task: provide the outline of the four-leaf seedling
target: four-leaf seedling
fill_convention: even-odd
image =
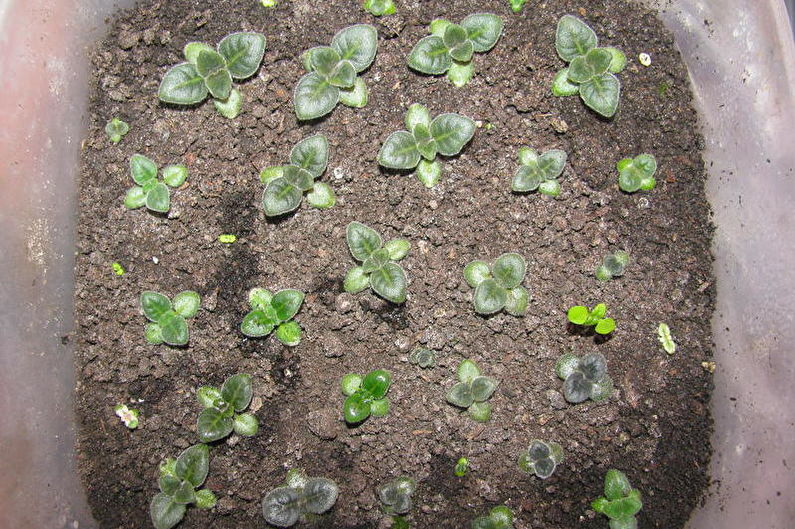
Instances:
[[[409,357],[410,362],[424,369],[435,367],[436,357],[436,353],[430,349],[421,347],[414,350]]]
[[[197,399],[204,408],[197,418],[197,431],[200,439],[204,444],[222,439],[234,432],[242,436],[252,436],[257,433],[259,425],[257,418],[252,413],[242,413],[250,404],[252,397],[252,388],[251,375],[245,374],[236,374],[226,379],[220,390],[211,386],[203,386],[197,389]]]
[[[271,490],[262,500],[262,511],[265,519],[268,523],[277,527],[289,527],[295,524],[303,517],[322,514],[332,508],[338,497],[338,488],[335,482],[326,478],[308,478],[304,473],[297,469],[293,469],[288,472],[285,485]]]
[[[370,416],[382,417],[388,414],[390,406],[389,400],[386,395],[391,384],[391,374],[383,368],[369,372],[365,377],[354,373],[346,374],[341,381],[341,389],[346,398],[343,405],[343,413],[345,421],[349,424],[357,424],[362,422]]]
[[[477,260],[469,263],[464,269],[464,276],[468,284],[475,289],[473,300],[475,311],[480,314],[487,315],[496,313],[504,309],[510,314],[517,316],[523,315],[527,310],[529,302],[529,295],[526,289],[520,286],[526,274],[526,261],[517,253],[505,253],[498,257],[491,268],[486,262]]]
[[[394,14],[396,10],[393,0],[365,0],[363,6],[365,10],[374,16],[381,16]]]
[[[583,402],[589,398],[594,401],[600,401],[609,397],[612,393],[614,388],[612,379],[607,372],[607,363],[605,357],[599,353],[592,353],[579,357],[572,353],[566,353],[560,357],[555,366],[555,371],[558,377],[564,380],[563,391],[565,399],[569,402],[575,404]]]
[[[531,441],[527,450],[521,454],[518,461],[518,465],[521,470],[529,474],[533,474],[542,479],[549,478],[554,472],[557,466],[562,462],[564,457],[562,447],[557,443],[535,439]]]
[[[585,327],[593,326],[596,333],[601,335],[605,335],[609,334],[615,330],[616,326],[614,319],[610,318],[605,318],[607,307],[604,303],[598,303],[592,310],[584,306],[574,306],[569,309],[567,313],[568,320],[573,324]]]
[[[521,147],[518,152],[519,166],[513,178],[512,185],[512,191],[522,193],[536,191],[549,196],[555,197],[560,194],[560,185],[557,179],[563,172],[568,155],[562,150],[555,149],[546,151],[540,155],[533,149],[526,147]]]
[[[249,291],[248,300],[252,310],[245,316],[241,324],[241,332],[247,336],[253,338],[266,336],[276,329],[275,335],[279,341],[288,346],[294,346],[300,343],[302,333],[301,328],[292,318],[296,315],[304,300],[304,294],[300,291],[293,289],[284,289],[274,294],[263,288],[256,287]]]
[[[163,168],[161,175],[163,182],[159,181],[157,177],[158,172],[156,164],[148,158],[139,154],[134,154],[130,159],[130,170],[132,178],[137,185],[127,191],[123,204],[129,209],[135,209],[145,206],[150,210],[161,213],[167,213],[170,208],[170,192],[168,187],[177,188],[184,183],[188,175],[188,169],[182,165],[169,165]]]
[[[410,248],[410,243],[404,239],[393,239],[384,244],[380,235],[371,228],[358,222],[350,222],[346,229],[346,238],[348,246],[353,257],[362,264],[349,270],[344,281],[344,288],[346,292],[357,293],[369,287],[377,294],[389,301],[397,304],[405,302],[407,295],[407,282],[404,269],[395,262],[405,258]]]
[[[625,158],[617,163],[617,168],[619,172],[618,184],[621,190],[630,193],[640,190],[652,190],[656,185],[656,181],[654,175],[657,169],[657,162],[653,155],[644,153],[639,155],[634,158]]]
[[[637,529],[637,520],[635,516],[643,506],[640,492],[632,487],[624,472],[612,469],[606,473],[604,495],[593,501],[591,505],[594,511],[606,515],[609,519],[609,529]]]
[[[186,449],[176,459],[168,458],[162,462],[159,467],[160,474],[158,482],[161,491],[152,500],[150,506],[150,514],[153,525],[157,529],[170,529],[179,523],[183,518],[189,504],[193,504],[202,509],[210,509],[215,506],[216,497],[209,489],[198,489],[205,482],[209,469],[209,447],[204,444],[197,444]]]
[[[199,294],[193,291],[184,291],[176,295],[172,301],[165,295],[152,291],[143,291],[140,297],[140,306],[145,316],[150,320],[145,329],[145,337],[148,342],[156,345],[164,342],[169,345],[178,346],[187,344],[189,339],[189,330],[186,320],[192,318],[198,311],[201,302]]]
[[[455,406],[466,409],[472,419],[478,422],[487,422],[491,416],[491,405],[487,402],[497,388],[497,381],[489,377],[482,376],[479,368],[473,361],[466,359],[461,362],[457,369],[457,376],[459,380],[447,393],[446,398],[449,403]]]
[[[615,277],[619,277],[623,276],[626,267],[629,262],[629,255],[627,252],[619,250],[604,257],[603,262],[597,269],[595,274],[597,279],[604,281],[610,280]]]
[[[506,506],[496,506],[490,510],[489,515],[476,518],[471,525],[472,529],[513,529],[513,512]]]
[[[117,144],[121,141],[122,137],[126,135],[129,131],[129,126],[126,122],[114,117],[105,125],[105,132],[112,143]]]
[[[388,514],[394,514],[403,515],[408,513],[412,507],[412,496],[416,489],[416,482],[411,478],[406,476],[402,476],[391,481],[377,488],[378,497],[383,505],[384,512]]]

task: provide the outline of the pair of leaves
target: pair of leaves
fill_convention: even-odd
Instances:
[[[670,355],[674,354],[676,350],[676,344],[672,336],[670,328],[665,322],[659,324],[657,331],[658,339],[666,352]]]
[[[372,25],[359,24],[345,28],[333,36],[330,46],[320,46],[309,49],[302,56],[303,64],[309,72],[299,80],[294,93],[294,105],[296,114],[299,120],[309,120],[318,118],[327,114],[335,108],[338,102],[357,108],[365,106],[368,98],[368,93],[365,83],[357,75],[369,67],[373,61],[377,50],[377,31]]]
[[[251,375],[245,374],[236,374],[226,379],[220,390],[211,386],[202,386],[197,391],[197,398],[204,408],[199,415],[197,422],[197,429],[201,442],[208,443],[222,439],[230,435],[233,430],[241,436],[253,436],[258,431],[258,421],[254,415],[238,413],[245,410],[250,404],[253,393]]]
[[[520,165],[514,176],[512,184],[512,192],[529,192],[537,190],[543,194],[554,197],[560,194],[560,185],[556,179],[563,173],[568,154],[561,150],[555,149],[546,151],[540,155],[534,150],[523,146],[519,151],[518,156]]]
[[[365,10],[374,16],[381,16],[394,14],[396,10],[393,0],[365,0],[363,6]]]
[[[544,441],[536,439],[531,441],[527,451],[521,454],[518,462],[520,469],[528,473],[534,474],[541,479],[545,479],[551,476],[557,465],[563,461],[563,451],[561,446],[557,443]]]
[[[266,184],[262,200],[263,208],[267,216],[278,216],[293,211],[298,208],[305,192],[309,191],[309,201],[312,206],[325,209],[333,206],[336,201],[333,191],[327,184],[315,181],[327,169],[329,152],[328,139],[322,135],[315,135],[304,139],[295,145],[291,151],[289,165],[267,168],[260,173],[261,180]]]
[[[385,507],[385,511],[389,514],[406,514],[412,509],[412,496],[416,489],[416,482],[411,478],[406,476],[402,476],[377,488],[378,497]]]
[[[611,527],[633,527],[634,517],[641,509],[643,505],[640,492],[632,487],[628,479],[624,473],[615,469],[611,469],[605,475],[605,495],[592,502],[592,507],[595,511],[606,515],[611,521],[621,521],[625,523],[616,525],[611,522]]]
[[[526,289],[520,286],[526,274],[526,261],[517,253],[505,253],[498,257],[491,267],[486,262],[477,260],[469,263],[464,269],[464,276],[468,284],[475,289],[473,300],[476,312],[483,315],[494,314],[504,309],[510,314],[521,317],[526,311],[529,304],[529,295]]]
[[[385,397],[391,384],[391,376],[388,371],[381,369],[372,371],[363,377],[357,374],[348,374],[341,380],[341,389],[346,398],[343,405],[343,414],[346,422],[350,424],[357,424],[362,422],[370,416],[380,417],[386,415],[389,410],[389,400]]]
[[[559,378],[564,379],[564,396],[567,401],[576,404],[589,399],[599,401],[609,397],[613,390],[613,383],[607,372],[607,365],[605,357],[599,353],[593,353],[587,354],[580,358],[571,353],[566,353],[557,361],[555,370]]]
[[[350,269],[344,281],[344,288],[347,292],[354,293],[360,292],[369,286],[376,294],[393,303],[404,303],[407,296],[407,281],[403,268],[395,262],[405,258],[410,248],[410,243],[404,239],[393,239],[384,244],[380,235],[374,229],[355,221],[348,224],[346,231],[346,240],[352,256],[363,265]]]
[[[604,281],[612,279],[614,277],[619,277],[623,276],[626,267],[629,261],[629,256],[627,252],[619,250],[604,257],[602,265],[599,266],[596,271],[596,275],[597,279]]]
[[[156,344],[164,343],[174,346],[179,346],[187,344],[189,339],[189,331],[186,319],[192,318],[197,312],[200,306],[200,296],[195,291],[183,291],[175,296],[173,302],[165,295],[152,291],[143,291],[140,297],[140,305],[144,314],[150,321],[145,330],[146,339],[149,343]]]
[[[489,515],[477,518],[472,522],[472,529],[513,529],[513,512],[506,506],[496,506],[490,510]]]
[[[655,175],[657,168],[656,158],[650,154],[645,153],[639,155],[634,158],[627,158],[623,159],[617,163],[617,168],[619,172],[619,186],[621,190],[630,193],[640,190],[652,190],[656,185]]]
[[[586,326],[593,326],[596,333],[604,335],[609,334],[615,330],[616,326],[614,319],[610,318],[605,318],[607,307],[604,303],[599,303],[591,310],[584,306],[574,306],[569,309],[567,313],[568,320],[575,325]]]
[[[129,132],[129,126],[126,122],[114,117],[105,125],[105,132],[112,143],[116,144],[120,142],[123,136]]]
[[[497,387],[497,382],[489,377],[482,376],[479,367],[471,360],[462,360],[457,369],[458,382],[448,391],[446,398],[449,403],[460,408],[465,408],[473,419],[479,422],[487,422],[491,415],[491,406],[486,402],[493,394]]]
[[[241,324],[241,332],[249,337],[261,337],[266,336],[276,329],[275,335],[284,345],[295,346],[300,343],[301,335],[301,327],[291,319],[296,315],[302,304],[305,296],[302,292],[294,289],[285,289],[273,294],[268,290],[258,287],[249,291],[248,298],[252,310],[245,316]]]
[[[152,500],[150,504],[150,517],[156,529],[170,529],[179,523],[184,516],[188,504],[194,503],[201,508],[212,508],[217,500],[212,492],[205,489],[196,491],[205,482],[209,469],[209,448],[203,444],[198,444],[190,447],[181,453],[176,460],[170,458],[162,462],[160,468],[159,486],[161,490]]]
[[[162,182],[157,179],[158,172],[156,164],[150,159],[140,154],[134,154],[130,159],[130,170],[132,178],[137,185],[128,190],[125,197],[124,204],[128,209],[136,209],[144,206],[153,211],[163,213],[169,212],[170,206],[170,192],[168,187],[178,188],[184,183],[188,175],[188,169],[182,165],[169,165],[162,169]]]
[[[297,523],[302,516],[309,514],[319,515],[329,510],[336,502],[338,495],[338,488],[335,482],[326,478],[308,478],[299,472],[297,477],[292,469],[288,475],[288,485],[273,489],[263,498],[262,507],[263,516],[268,523],[277,527],[289,527]],[[292,473],[294,479],[290,479]]]

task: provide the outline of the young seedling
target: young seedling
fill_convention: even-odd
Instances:
[[[262,502],[262,511],[265,519],[268,523],[277,527],[291,527],[301,519],[309,516],[322,514],[332,508],[338,498],[338,488],[335,482],[326,478],[308,478],[301,470],[293,469],[288,472],[285,485],[276,488],[267,493]]]
[[[569,402],[575,404],[583,402],[589,398],[594,401],[600,401],[609,397],[612,393],[614,388],[612,379],[607,373],[607,365],[605,357],[599,353],[593,353],[587,354],[582,357],[578,357],[572,353],[565,353],[556,363],[555,370],[558,377],[564,380],[563,390],[565,399]]]
[[[462,457],[458,459],[458,460],[454,468],[454,474],[458,477],[464,477],[467,473],[469,469],[469,462],[466,457]]]
[[[428,188],[434,187],[440,179],[442,170],[440,163],[436,161],[437,153],[446,156],[455,156],[472,139],[476,126],[475,122],[469,118],[455,113],[443,113],[432,120],[427,107],[415,103],[409,107],[404,120],[407,130],[393,132],[385,141],[378,154],[378,161],[381,166],[392,169],[406,170],[417,169],[417,177]]]
[[[123,204],[129,209],[135,209],[145,206],[150,210],[161,213],[167,213],[170,208],[170,194],[169,187],[178,188],[184,183],[188,175],[188,169],[182,165],[169,165],[163,168],[161,172],[162,181],[158,181],[158,172],[156,164],[148,158],[139,154],[134,154],[130,159],[130,170],[132,178],[137,185],[127,191]]]
[[[602,281],[606,281],[616,277],[620,277],[624,274],[625,268],[629,261],[629,256],[627,252],[623,251],[617,251],[604,257],[603,262],[597,269],[595,274],[597,279]]]
[[[433,350],[425,348],[416,348],[411,354],[409,358],[410,362],[418,366],[423,369],[431,368],[435,366],[436,358],[436,354]]]
[[[394,14],[396,10],[395,6],[392,0],[365,0],[363,6],[366,11],[377,17]]]
[[[136,429],[139,424],[139,410],[133,408],[129,408],[127,405],[119,404],[114,407],[114,412],[120,419],[128,429]]]
[[[226,379],[220,390],[211,386],[202,386],[197,389],[197,399],[204,408],[197,418],[197,431],[201,442],[208,443],[222,439],[234,432],[242,436],[252,436],[257,433],[259,425],[257,418],[252,413],[242,413],[250,404],[252,397],[252,388],[251,375],[245,374],[236,374]]]
[[[653,155],[644,153],[639,155],[634,158],[625,158],[617,163],[617,168],[619,172],[619,186],[621,190],[630,193],[640,190],[652,190],[656,185],[656,181],[654,175],[657,169],[657,162]]]
[[[145,329],[145,337],[148,343],[155,345],[163,343],[173,346],[181,346],[187,344],[189,339],[189,330],[186,320],[192,318],[198,311],[201,300],[199,294],[193,291],[182,291],[174,297],[173,302],[165,295],[152,291],[143,291],[140,297],[140,305],[144,314],[150,322]]]
[[[335,194],[328,184],[314,181],[327,169],[329,151],[327,138],[322,135],[316,135],[304,139],[294,146],[290,154],[290,165],[268,167],[260,173],[260,179],[265,185],[262,202],[266,216],[278,216],[293,211],[298,208],[305,192],[309,191],[307,198],[311,206],[321,209],[331,208],[336,202]]]
[[[604,335],[609,334],[615,330],[616,326],[614,319],[610,318],[605,318],[607,308],[605,304],[599,303],[591,310],[584,306],[574,306],[569,309],[567,315],[569,321],[573,324],[586,327],[590,326],[594,326],[594,330],[597,334]]]
[[[405,515],[412,509],[412,496],[416,489],[416,482],[411,478],[406,476],[402,476],[377,488],[377,494],[382,504],[383,509],[385,513],[390,514]]]
[[[533,474],[542,479],[549,478],[554,472],[557,466],[562,462],[564,457],[562,447],[557,443],[544,441],[535,439],[530,442],[528,449],[519,455],[518,465],[521,470],[529,474]]]
[[[503,310],[514,316],[522,316],[527,310],[529,302],[529,293],[520,284],[524,279],[526,272],[526,261],[517,253],[505,253],[498,257],[492,266],[483,261],[475,260],[466,265],[464,269],[464,276],[468,284],[475,289],[473,300],[475,310],[478,314],[485,315],[493,314]]]
[[[122,137],[126,135],[129,131],[129,125],[125,122],[115,117],[105,125],[105,131],[109,139],[112,143],[117,144],[121,141]]]
[[[159,469],[160,473],[158,482],[160,491],[152,500],[150,506],[150,516],[155,529],[170,529],[179,523],[183,518],[189,504],[193,504],[202,509],[211,509],[216,503],[216,496],[209,489],[199,489],[206,479],[209,468],[209,447],[204,444],[197,444],[186,449],[176,459],[168,458],[160,463]]]
[[[472,61],[474,52],[483,53],[492,49],[501,35],[504,23],[500,17],[487,13],[478,13],[467,16],[459,25],[443,19],[434,19],[429,28],[431,35],[420,40],[409,54],[407,61],[411,69],[429,75],[447,74],[447,78],[457,87],[461,87],[468,83],[474,72]]]
[[[111,268],[112,268],[114,274],[118,276],[123,276],[126,272],[126,271],[122,265],[119,262],[115,262],[111,264]]]
[[[512,191],[522,193],[537,191],[548,196],[557,197],[560,193],[560,185],[557,179],[563,172],[568,155],[562,150],[555,149],[546,151],[540,155],[533,149],[526,147],[521,147],[518,152],[519,166],[514,176],[512,184]]]
[[[358,222],[350,222],[346,229],[346,238],[348,246],[353,257],[362,264],[353,268],[347,273],[343,286],[345,291],[351,293],[357,293],[369,287],[378,295],[391,302],[399,304],[405,302],[407,295],[407,282],[404,270],[397,262],[406,256],[410,248],[410,243],[404,239],[393,239],[384,244],[380,235],[371,228]]]
[[[643,506],[640,492],[632,487],[624,472],[612,469],[606,473],[604,495],[593,501],[591,505],[594,511],[606,515],[609,519],[609,529],[637,529],[637,520],[635,516]]]
[[[670,355],[674,354],[676,350],[676,344],[672,336],[671,331],[669,327],[666,323],[660,323],[657,330],[658,338],[665,351]]]
[[[471,529],[513,529],[513,512],[506,506],[496,506],[490,510],[489,515],[477,518],[472,522]]]
[[[233,80],[241,81],[250,77],[258,70],[264,55],[266,40],[264,35],[254,32],[238,32],[226,36],[218,44],[216,50],[202,42],[190,42],[184,48],[183,53],[187,62],[180,63],[167,71],[159,87],[159,99],[165,102],[180,105],[192,105],[202,102],[210,95],[214,100],[214,106],[219,113],[226,118],[233,119],[240,113],[243,98],[240,92],[232,86]]]
[[[293,289],[287,289],[279,291],[275,294],[263,288],[256,287],[249,291],[248,300],[252,310],[245,316],[241,324],[241,331],[244,335],[254,338],[266,336],[274,330],[276,338],[286,346],[295,346],[300,343],[302,334],[301,327],[292,319],[298,312],[304,299],[304,294],[300,291]]]
[[[365,83],[358,75],[370,66],[374,59],[377,49],[377,31],[372,25],[358,24],[342,29],[332,39],[330,46],[320,46],[311,48],[302,54],[302,62],[308,73],[299,80],[294,93],[294,106],[297,117],[301,121],[319,118],[331,112],[339,102],[349,107],[358,108],[364,107],[368,100],[368,90]]]
[[[466,409],[472,419],[478,422],[487,422],[491,416],[491,405],[487,402],[497,388],[497,381],[490,377],[482,376],[479,368],[472,360],[462,360],[457,369],[457,376],[459,380],[447,393],[446,398],[449,403],[455,406]]]
[[[343,406],[343,412],[345,420],[348,424],[357,424],[362,422],[370,416],[381,417],[387,415],[390,405],[387,395],[391,382],[391,376],[388,371],[380,369],[372,371],[363,377],[354,373],[346,374],[341,381],[342,392],[346,397]]]
[[[580,19],[570,15],[565,15],[558,21],[555,44],[558,56],[570,65],[555,76],[552,86],[552,93],[556,96],[570,96],[579,94],[585,105],[604,117],[610,118],[617,112],[620,96],[620,82],[614,74],[620,73],[625,68],[627,61],[626,56],[618,49],[611,47],[597,47],[598,39],[594,31]]]
[[[522,10],[524,6],[527,2],[527,0],[508,0],[510,6],[513,11],[513,12],[518,13]]]

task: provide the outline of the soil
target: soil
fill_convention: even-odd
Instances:
[[[94,514],[102,528],[150,527],[148,503],[157,490],[157,463],[196,442],[197,388],[241,371],[253,374],[259,432],[254,438],[231,437],[212,446],[208,486],[220,499],[213,511],[189,510],[180,528],[264,528],[260,500],[293,466],[336,481],[342,491],[335,507],[310,526],[336,528],[389,527],[373,492],[377,485],[404,473],[420,481],[410,521],[415,528],[463,528],[494,505],[505,503],[516,513],[516,528],[605,528],[608,520],[590,510],[608,468],[622,469],[644,496],[640,527],[680,529],[708,483],[711,375],[702,365],[712,354],[710,322],[715,296],[710,250],[712,230],[704,188],[703,146],[686,71],[671,36],[652,12],[624,0],[555,0],[528,4],[521,15],[512,14],[504,0],[399,1],[397,15],[376,20],[351,0],[288,0],[271,10],[254,1],[222,0],[211,3],[147,0],[118,16],[108,37],[95,47],[89,130],[82,159],[76,305],[80,468]],[[181,62],[184,43],[197,40],[213,43],[238,30],[262,31],[269,40],[260,73],[239,86],[245,98],[244,111],[235,121],[222,118],[209,102],[184,109],[158,103],[157,86],[168,66]],[[364,74],[371,100],[363,110],[339,106],[324,119],[298,124],[292,108],[292,90],[303,72],[297,55],[312,46],[328,43],[337,30],[362,21],[379,29],[378,57]],[[554,51],[555,22],[566,12],[583,17],[606,44],[623,49],[631,62],[622,75],[621,109],[612,121],[599,118],[575,98],[553,98],[548,86],[563,64]],[[375,156],[387,135],[402,128],[404,111],[414,101],[427,105],[433,115],[454,110],[483,124],[461,155],[445,159],[441,184],[429,191],[414,177],[379,169]],[[465,88],[407,70],[405,57],[436,16],[457,20],[480,10],[502,15],[506,31],[492,52],[475,56],[476,76]],[[331,145],[330,165],[323,178],[338,194],[338,206],[322,212],[303,203],[297,212],[276,220],[263,216],[259,169],[285,162],[294,143],[314,133],[325,133]],[[354,262],[346,246],[343,229],[353,219],[372,226],[386,238],[409,238],[413,248],[403,263],[410,281],[408,302],[394,307],[367,291],[354,296],[342,292],[341,281]],[[517,251],[527,258],[531,306],[525,317],[476,315],[461,269],[472,259],[492,260],[505,251]],[[239,331],[249,288],[298,288],[308,294],[297,319],[305,331],[301,345],[288,349],[274,338],[246,339]],[[191,341],[185,348],[147,345],[137,296],[146,288],[172,295],[189,288],[202,294],[202,310],[190,321]],[[127,159],[138,152],[163,165],[182,162],[191,170],[186,185],[174,191],[168,216],[122,207],[125,191],[132,186]],[[618,390],[604,403],[565,404],[553,364],[565,351],[604,353]],[[341,419],[340,376],[378,367],[393,372],[390,414],[350,429]],[[510,193],[519,146],[561,148],[569,154],[559,198]],[[490,423],[478,424],[444,401],[459,362],[470,357],[499,382]],[[520,473],[515,460],[533,437],[562,443],[567,459],[546,482]],[[643,152],[653,152],[660,166],[655,190],[628,195],[617,189],[616,161]],[[606,302],[619,328],[603,342],[566,328],[568,306]],[[621,248],[632,258],[624,278],[599,283],[593,274],[604,255]],[[112,412],[116,403],[131,403],[142,412],[141,427],[129,432]],[[421,345],[438,351],[437,367],[423,370],[407,361],[412,349]],[[102,128],[114,116],[129,122],[131,130],[117,146],[109,143]],[[667,356],[656,339],[657,323],[669,323],[679,348]],[[463,455],[472,462],[464,479],[453,476],[454,462]],[[653,65],[644,68],[636,61],[640,52],[650,53]],[[234,245],[218,243],[219,234],[236,234]],[[124,276],[113,275],[112,262],[124,265]]]

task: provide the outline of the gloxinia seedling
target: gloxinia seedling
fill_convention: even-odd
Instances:
[[[234,432],[242,436],[252,436],[257,433],[259,424],[257,419],[252,413],[242,413],[250,404],[252,397],[252,388],[251,375],[245,374],[236,374],[226,379],[220,390],[211,386],[203,386],[197,389],[197,399],[204,408],[197,418],[197,430],[200,440],[204,443],[208,443],[222,439]]]
[[[518,465],[521,470],[529,474],[533,474],[542,479],[549,478],[554,472],[557,466],[562,462],[564,457],[562,447],[557,443],[544,441],[536,439],[530,442],[528,449],[519,455]]]
[[[254,32],[237,32],[224,37],[218,44],[216,49],[202,42],[190,42],[184,48],[183,52],[187,62],[181,63],[169,69],[165,75],[159,87],[159,99],[165,102],[180,105],[190,105],[202,102],[210,95],[213,99],[216,110],[226,118],[233,119],[240,113],[243,98],[240,92],[232,86],[233,80],[241,81],[250,77],[258,70],[264,55],[266,40],[264,35]]]
[[[657,330],[658,338],[664,350],[670,355],[674,354],[676,350],[676,344],[672,336],[670,328],[666,323],[660,323]]]
[[[513,512],[506,506],[496,506],[490,510],[489,515],[476,518],[471,525],[472,529],[513,529]]]
[[[162,181],[158,181],[158,171],[157,166],[151,159],[139,154],[134,154],[130,159],[130,170],[132,178],[137,185],[127,191],[123,204],[129,209],[135,209],[145,206],[150,210],[161,213],[167,213],[170,208],[170,194],[169,187],[178,188],[184,183],[188,175],[188,169],[183,165],[169,165],[163,168],[161,172]]]
[[[290,165],[268,167],[260,172],[260,179],[265,185],[262,202],[266,216],[278,216],[293,211],[298,208],[305,192],[309,191],[307,198],[311,206],[321,209],[332,208],[336,202],[335,194],[328,184],[314,181],[327,169],[329,151],[327,138],[322,135],[315,135],[302,140],[293,147],[290,154]]]
[[[436,358],[436,354],[433,350],[425,348],[416,348],[411,354],[409,358],[410,362],[424,369],[430,368],[435,366]]]
[[[597,278],[602,281],[606,281],[615,277],[619,277],[623,276],[626,267],[629,262],[629,254],[624,251],[617,251],[604,257],[603,262],[597,269],[595,274]]]
[[[342,29],[332,39],[330,46],[319,46],[311,48],[302,54],[302,63],[308,72],[299,81],[294,92],[294,109],[299,120],[312,120],[330,113],[340,102],[348,107],[359,108],[364,107],[368,100],[368,90],[364,81],[358,75],[370,66],[376,54],[378,42],[376,29],[372,25],[358,24]]]
[[[612,469],[606,473],[604,495],[593,501],[591,505],[594,511],[606,515],[609,519],[609,529],[637,529],[637,520],[635,516],[643,506],[640,492],[632,487],[626,475],[620,471]]]
[[[487,422],[491,416],[491,405],[487,402],[497,388],[497,381],[490,377],[482,376],[479,368],[473,361],[466,359],[461,362],[457,369],[457,376],[459,380],[447,393],[446,398],[449,403],[455,406],[466,409],[472,419],[478,422]]]
[[[370,416],[381,417],[386,416],[391,406],[386,395],[391,384],[391,376],[388,371],[380,369],[372,371],[363,377],[354,373],[346,374],[341,381],[341,389],[346,398],[343,405],[343,412],[345,420],[348,424],[357,424],[362,422]]]
[[[210,509],[216,505],[216,496],[209,489],[199,489],[206,479],[209,469],[209,447],[204,444],[197,444],[186,449],[176,459],[168,458],[160,463],[159,469],[160,473],[158,483],[161,492],[154,497],[150,504],[150,516],[155,529],[170,529],[179,523],[183,518],[189,504],[193,504],[202,509]]]
[[[605,318],[607,307],[604,303],[599,303],[591,310],[584,306],[574,306],[569,309],[567,313],[568,320],[573,324],[586,327],[593,326],[596,333],[603,335],[609,334],[615,330],[616,326],[614,319],[610,318]]]
[[[656,181],[654,175],[657,169],[657,162],[653,155],[644,153],[639,155],[634,158],[625,158],[617,163],[617,168],[619,172],[619,186],[621,190],[630,193],[640,190],[652,190],[656,185]]]
[[[555,45],[558,54],[569,66],[560,71],[553,80],[552,93],[556,96],[570,96],[578,94],[587,106],[602,116],[610,118],[617,112],[620,96],[620,82],[614,74],[619,73],[625,68],[627,61],[626,56],[618,49],[611,47],[597,47],[598,39],[594,31],[580,19],[570,15],[565,15],[559,21],[557,27]]]
[[[426,187],[431,188],[437,184],[441,176],[441,164],[436,161],[437,153],[446,156],[455,156],[472,139],[476,126],[475,122],[469,118],[455,113],[443,113],[432,120],[426,107],[416,103],[411,105],[407,111],[404,119],[407,130],[393,132],[385,141],[378,154],[378,161],[381,166],[392,169],[406,170],[417,169],[417,177]]]
[[[139,424],[139,410],[133,408],[129,408],[127,405],[119,404],[114,407],[114,412],[120,419],[128,429],[136,429]]]
[[[410,243],[404,239],[393,239],[384,244],[380,235],[371,228],[358,222],[350,222],[346,229],[346,238],[348,246],[353,257],[362,264],[353,268],[347,273],[343,286],[345,291],[355,294],[369,287],[378,295],[391,302],[399,304],[405,302],[407,295],[407,282],[404,270],[397,262],[406,256],[410,248]]]
[[[502,33],[504,23],[500,17],[487,13],[478,13],[467,16],[459,25],[443,19],[433,20],[429,27],[431,35],[420,40],[410,52],[407,60],[409,68],[422,73],[432,75],[447,74],[448,79],[457,87],[465,86],[472,77],[474,72],[472,61],[474,52],[483,53],[492,50]]]
[[[527,0],[508,0],[510,6],[513,12],[518,13],[519,13],[527,2]]]
[[[394,14],[396,10],[393,0],[365,0],[363,6],[365,10],[374,16],[381,16]]]
[[[262,500],[262,511],[265,519],[268,523],[277,527],[290,527],[297,523],[300,519],[322,514],[332,508],[338,498],[338,488],[335,482],[326,478],[308,478],[300,469],[291,469],[287,475],[286,484],[271,490]]]
[[[568,155],[562,150],[555,149],[546,151],[540,155],[533,149],[526,147],[521,147],[518,153],[518,157],[520,165],[514,176],[512,184],[512,191],[522,193],[536,191],[549,196],[555,197],[560,194],[560,185],[557,179],[563,172]]]
[[[300,291],[293,289],[284,289],[274,294],[263,288],[256,287],[249,291],[248,300],[252,310],[245,316],[241,324],[241,332],[247,336],[253,338],[266,336],[274,330],[276,338],[286,346],[295,346],[299,344],[302,336],[301,327],[292,318],[297,314],[304,300],[304,294]]]
[[[463,477],[467,474],[469,467],[469,461],[466,457],[462,457],[458,459],[454,468],[454,474],[458,477]]]
[[[486,262],[477,260],[469,263],[464,269],[464,276],[468,284],[475,289],[473,300],[475,311],[480,314],[487,315],[496,313],[504,309],[510,314],[521,317],[527,310],[529,302],[529,295],[526,289],[520,285],[526,275],[526,261],[517,253],[505,253],[498,257],[491,267]]]
[[[377,494],[382,504],[383,509],[385,513],[403,515],[408,513],[412,507],[412,496],[416,489],[416,482],[411,478],[406,476],[402,476],[391,481],[377,488]]]
[[[140,297],[140,305],[144,314],[150,322],[145,329],[145,337],[148,343],[156,345],[163,343],[173,346],[179,346],[187,344],[189,339],[189,330],[186,320],[192,318],[198,312],[201,300],[199,294],[193,291],[184,291],[176,295],[172,301],[165,295],[152,291],[143,291]]]
[[[123,136],[125,136],[129,131],[129,125],[125,122],[115,117],[105,125],[105,132],[112,143],[116,144],[120,142]]]
[[[583,402],[588,399],[595,401],[600,401],[609,397],[614,389],[613,382],[607,371],[607,365],[605,357],[599,353],[590,353],[578,358],[574,353],[566,353],[560,357],[556,364],[555,369],[557,376],[564,380],[563,390],[565,399],[569,402],[574,404]]]

